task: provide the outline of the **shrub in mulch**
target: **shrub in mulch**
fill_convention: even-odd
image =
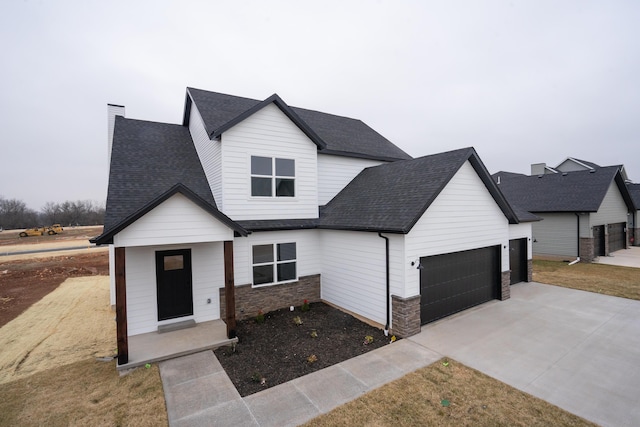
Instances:
[[[237,327],[238,343],[234,346],[227,346],[216,349],[215,354],[237,389],[243,397],[308,374],[389,344],[392,336],[385,336],[383,330],[369,325],[339,310],[321,302],[309,304],[309,310],[301,311],[299,306],[292,312],[288,309],[282,309],[264,314],[264,321],[260,323],[253,318],[238,322]]]

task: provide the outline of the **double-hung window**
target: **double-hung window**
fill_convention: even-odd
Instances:
[[[252,247],[253,267],[253,285],[257,286],[296,280],[297,276],[296,267],[296,243],[281,243],[277,244],[255,245]]]
[[[251,156],[251,195],[259,197],[295,197],[295,160],[289,159],[255,156]]]

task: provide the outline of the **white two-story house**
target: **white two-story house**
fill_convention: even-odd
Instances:
[[[262,101],[187,88],[182,125],[126,119],[123,106],[109,105],[109,146],[110,172],[104,233],[93,241],[110,247],[112,302],[116,309],[119,365],[129,363],[128,337],[152,332],[179,322],[200,323],[218,319],[226,321],[228,337],[235,337],[235,321],[271,310],[321,300],[355,314],[401,337],[419,333],[421,325],[492,299],[508,299],[510,283],[531,279],[531,213],[512,210],[472,147],[415,159],[359,120],[289,106],[276,94]]]

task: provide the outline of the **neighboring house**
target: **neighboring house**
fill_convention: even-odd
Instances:
[[[419,333],[421,325],[489,300],[509,298],[509,283],[531,279],[531,224],[537,218],[525,211],[511,208],[472,147],[414,159],[359,120],[291,107],[276,95],[261,101],[188,88],[182,125],[125,119],[123,106],[109,105],[109,141],[110,173],[104,232],[92,241],[110,246],[112,302],[116,307],[119,365],[128,363],[128,337],[151,332],[181,321],[201,322],[225,319],[229,338],[235,336],[235,320],[255,316],[259,310],[268,311],[321,299],[365,318],[402,337]]]
[[[629,225],[630,235],[630,243],[635,246],[640,246],[640,223],[639,225],[640,217],[640,184],[632,183],[627,183],[627,187],[635,206],[635,209],[630,217]]]
[[[559,257],[567,259],[578,259],[590,263],[595,257],[602,256],[627,247],[628,235],[627,221],[634,210],[634,205],[625,182],[625,176],[621,166],[601,167],[592,163],[569,158],[555,168],[548,168],[543,164],[532,165],[532,176],[504,172],[493,173],[493,178],[511,204],[534,214],[543,220],[533,224],[533,251],[535,255]]]

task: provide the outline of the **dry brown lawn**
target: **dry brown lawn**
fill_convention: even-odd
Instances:
[[[88,426],[160,426],[168,424],[162,385],[157,366],[136,370],[121,378],[116,370],[114,361],[100,362],[96,358],[113,356],[116,346],[114,314],[109,307],[109,280],[107,276],[91,276],[68,279],[52,292],[30,307],[24,312],[0,328],[0,426],[65,426],[69,425]]]
[[[155,365],[148,369],[138,369],[128,375],[120,377],[116,371],[114,362],[100,362],[93,358],[46,370],[17,381],[0,384],[0,425],[6,426],[164,426],[168,424],[162,387],[158,369]]]
[[[596,264],[578,263],[570,266],[565,262],[555,261],[533,260],[533,281],[565,287],[631,299],[640,300],[640,269],[636,268]]]
[[[511,387],[468,367],[454,361],[444,359],[438,362],[407,375],[313,420],[304,425],[309,427],[352,426],[540,426],[594,426],[596,425],[535,397]]]

